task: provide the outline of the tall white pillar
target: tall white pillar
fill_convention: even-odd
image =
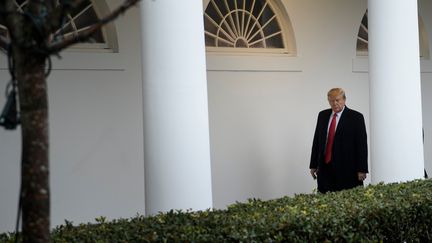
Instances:
[[[145,206],[147,215],[174,209],[184,209],[201,210],[211,208],[212,204],[208,110],[203,15],[202,0],[174,1],[161,0],[157,1],[141,1],[143,58],[144,128],[145,184]]]
[[[371,161],[371,173],[372,183],[377,183],[382,181],[386,183],[412,180],[423,177],[424,163],[422,136],[422,119],[421,90],[418,23],[417,1],[409,0],[368,0],[369,57],[370,103],[370,139]]]

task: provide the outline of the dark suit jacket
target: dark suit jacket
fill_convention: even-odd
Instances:
[[[362,114],[345,106],[345,108],[339,120],[336,130],[334,139],[331,164],[333,173],[333,178],[337,185],[336,190],[347,189],[364,184],[357,179],[357,173],[360,172],[368,173],[368,165],[367,160],[368,156],[367,137],[364,119]],[[320,112],[319,114],[314,136],[311,155],[310,168],[318,168],[318,189],[319,187],[320,167],[325,166],[324,157],[329,119],[332,113],[331,108]]]

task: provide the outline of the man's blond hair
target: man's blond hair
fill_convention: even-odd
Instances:
[[[329,90],[327,94],[328,98],[330,97],[334,97],[333,98],[340,95],[344,98],[342,99],[346,99],[345,91],[341,88],[333,88]]]

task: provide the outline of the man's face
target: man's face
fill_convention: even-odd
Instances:
[[[330,96],[328,97],[328,101],[330,105],[332,110],[336,113],[342,111],[342,110],[345,105],[345,100],[342,95],[338,95],[334,96]]]

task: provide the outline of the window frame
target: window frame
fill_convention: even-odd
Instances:
[[[229,55],[237,54],[241,55],[248,54],[252,53],[256,55],[277,54],[293,57],[297,55],[296,45],[295,38],[291,22],[287,13],[283,5],[280,0],[266,0],[276,16],[276,20],[277,20],[281,30],[282,40],[285,48],[244,48],[222,47],[218,47],[206,46],[206,53],[221,53]],[[203,5],[203,14],[207,8],[208,4],[210,4],[210,0],[204,0]]]
[[[419,49],[421,59],[428,59],[430,58],[428,41],[427,34],[422,18],[419,14],[418,18],[419,34],[419,45],[420,51]],[[362,28],[367,34],[368,30],[368,26],[366,27],[363,23],[364,18],[369,16],[367,16],[369,11],[366,10],[361,19],[358,31],[357,30],[356,47],[356,56],[359,57],[368,57],[368,39],[369,38],[365,39],[367,47],[366,50],[359,50],[358,46],[358,42],[360,38],[364,39],[359,34]]]
[[[101,34],[104,41],[103,43],[78,43],[70,47],[65,50],[67,52],[109,52],[118,53],[118,41],[116,27],[112,21],[101,28]],[[110,12],[109,8],[105,0],[89,0],[92,8],[97,17],[100,18]],[[7,31],[7,28],[1,24],[0,28]],[[15,0],[13,1],[18,4]]]

